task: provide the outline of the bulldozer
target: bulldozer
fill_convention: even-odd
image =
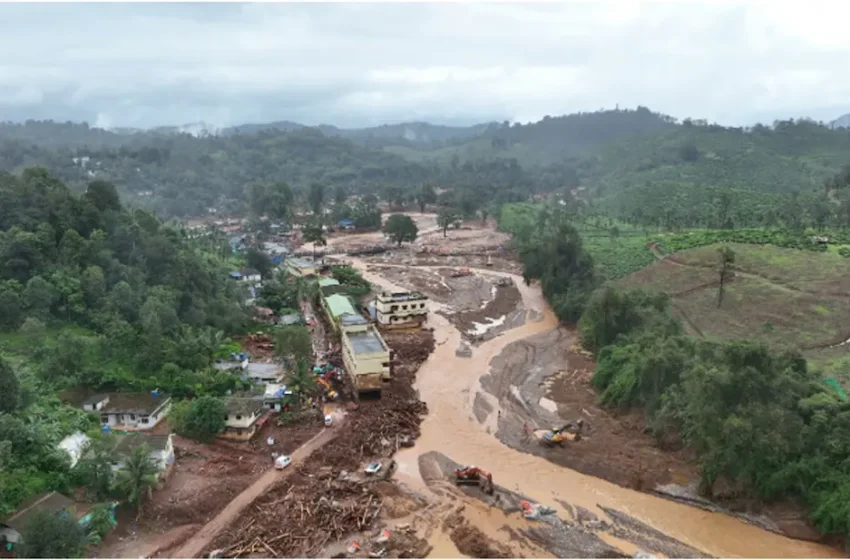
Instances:
[[[474,466],[467,466],[459,469],[455,469],[456,484],[461,485],[465,484],[474,485],[479,485],[484,492],[491,495],[495,492],[491,474]]]
[[[566,441],[570,441],[577,442],[581,440],[581,432],[584,426],[584,422],[581,418],[573,422],[570,422],[560,427],[549,430],[537,430],[532,433],[535,439],[537,439],[540,443],[549,447],[553,447],[558,446],[563,447]]]

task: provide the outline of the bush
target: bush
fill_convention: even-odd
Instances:
[[[79,557],[85,545],[85,535],[84,530],[76,520],[69,515],[58,515],[52,512],[41,511],[34,514],[22,531],[22,541],[16,555],[22,558],[70,558]]]
[[[226,409],[222,399],[211,396],[203,396],[191,401],[184,401],[173,405],[170,417],[171,423],[177,433],[190,439],[201,442],[209,442],[225,428]]]

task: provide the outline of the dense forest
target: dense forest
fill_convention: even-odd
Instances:
[[[587,243],[594,240],[595,227],[589,227],[590,218],[569,209],[554,209],[543,206],[517,205],[504,210],[501,223],[515,233],[514,245],[523,263],[526,281],[539,280],[544,294],[561,320],[578,326],[583,346],[595,355],[598,364],[592,377],[602,404],[615,411],[641,410],[646,415],[648,427],[662,448],[688,446],[697,456],[701,471],[701,491],[709,497],[771,500],[795,497],[807,504],[812,522],[822,533],[850,537],[850,511],[847,500],[850,490],[850,401],[824,381],[824,374],[813,367],[799,351],[742,340],[721,341],[688,335],[682,324],[672,316],[669,296],[611,283],[592,256]],[[776,244],[801,250],[827,250],[824,245],[812,244],[810,235],[788,228],[783,229],[702,231],[669,238],[672,250],[733,239],[743,243]],[[734,263],[734,253],[722,244],[718,249],[718,263]],[[847,170],[826,181],[828,188],[847,184]],[[641,236],[639,245],[626,246],[624,251],[642,251],[647,239]],[[846,223],[835,238],[850,243]],[[721,281],[720,298],[726,268],[717,266]],[[638,263],[632,271],[647,265]]]
[[[61,404],[56,396],[59,391],[82,387],[92,391],[158,389],[177,396],[223,394],[240,382],[232,376],[216,372],[211,365],[227,334],[244,330],[247,319],[240,294],[228,279],[226,262],[208,253],[145,210],[125,211],[114,186],[100,181],[91,182],[79,196],[43,169],[29,169],[18,175],[0,173],[0,442],[0,512],[9,512],[30,495],[47,490],[67,490],[71,474],[68,462],[56,445],[61,438],[75,431],[92,427],[92,419],[80,410]]]
[[[837,129],[807,120],[788,120],[746,128],[724,127],[701,120],[679,120],[641,107],[634,110],[611,110],[552,117],[530,124],[489,123],[470,127],[442,127],[420,122],[347,131],[330,126],[312,128],[288,122],[233,127],[200,137],[163,129],[148,131],[107,131],[82,124],[32,121],[0,125],[0,169],[16,173],[30,166],[44,166],[78,192],[94,179],[115,183],[127,205],[152,210],[162,217],[206,215],[210,207],[225,212],[243,212],[246,184],[288,182],[297,196],[320,182],[329,193],[342,188],[348,195],[373,194],[396,205],[411,203],[423,184],[452,191],[453,203],[469,214],[489,205],[522,200],[539,193],[580,193],[581,203],[592,206],[594,212],[639,225],[656,226],[672,230],[687,227],[756,227],[813,222],[824,227],[841,225],[850,212],[847,183],[825,185],[850,159],[850,129]]]

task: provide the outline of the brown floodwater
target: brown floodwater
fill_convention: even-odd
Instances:
[[[471,358],[457,358],[454,351],[461,339],[460,332],[443,317],[435,313],[429,314],[428,326],[434,328],[437,346],[434,352],[418,371],[416,384],[422,400],[428,404],[429,412],[422,425],[422,433],[415,446],[398,453],[399,475],[405,482],[427,492],[427,487],[419,475],[418,456],[430,451],[438,451],[459,463],[477,465],[491,472],[496,483],[554,508],[565,515],[557,500],[584,507],[603,519],[607,516],[597,505],[619,510],[690,546],[719,557],[842,557],[840,550],[819,544],[787,538],[725,514],[711,512],[622,487],[554,464],[543,458],[512,449],[503,444],[483,425],[474,419],[472,402],[480,387],[479,379],[488,373],[490,361],[509,343],[556,328],[557,322],[537,286],[525,286],[520,276],[480,269],[481,273],[512,277],[521,293],[526,309],[542,311],[542,320],[524,324],[476,347]],[[505,521],[501,515],[488,516],[476,511],[475,524],[497,539],[506,540],[505,533],[498,531]],[[368,280],[386,289],[403,290],[377,274],[366,272],[366,263],[355,258],[353,263]],[[435,530],[435,552],[449,552],[451,548]],[[613,545],[614,537],[599,535]],[[617,547],[631,554],[635,548]]]

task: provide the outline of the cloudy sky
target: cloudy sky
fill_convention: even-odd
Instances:
[[[537,120],[543,116],[640,104],[677,117],[700,117],[726,124],[747,124],[792,116],[829,120],[850,111],[850,32],[850,3],[761,1],[652,2],[615,0],[531,5],[509,4],[9,4],[0,4],[0,121],[39,118],[86,121],[103,126],[155,126],[203,121],[219,126],[280,120],[354,127],[412,120],[462,124],[491,120]]]

